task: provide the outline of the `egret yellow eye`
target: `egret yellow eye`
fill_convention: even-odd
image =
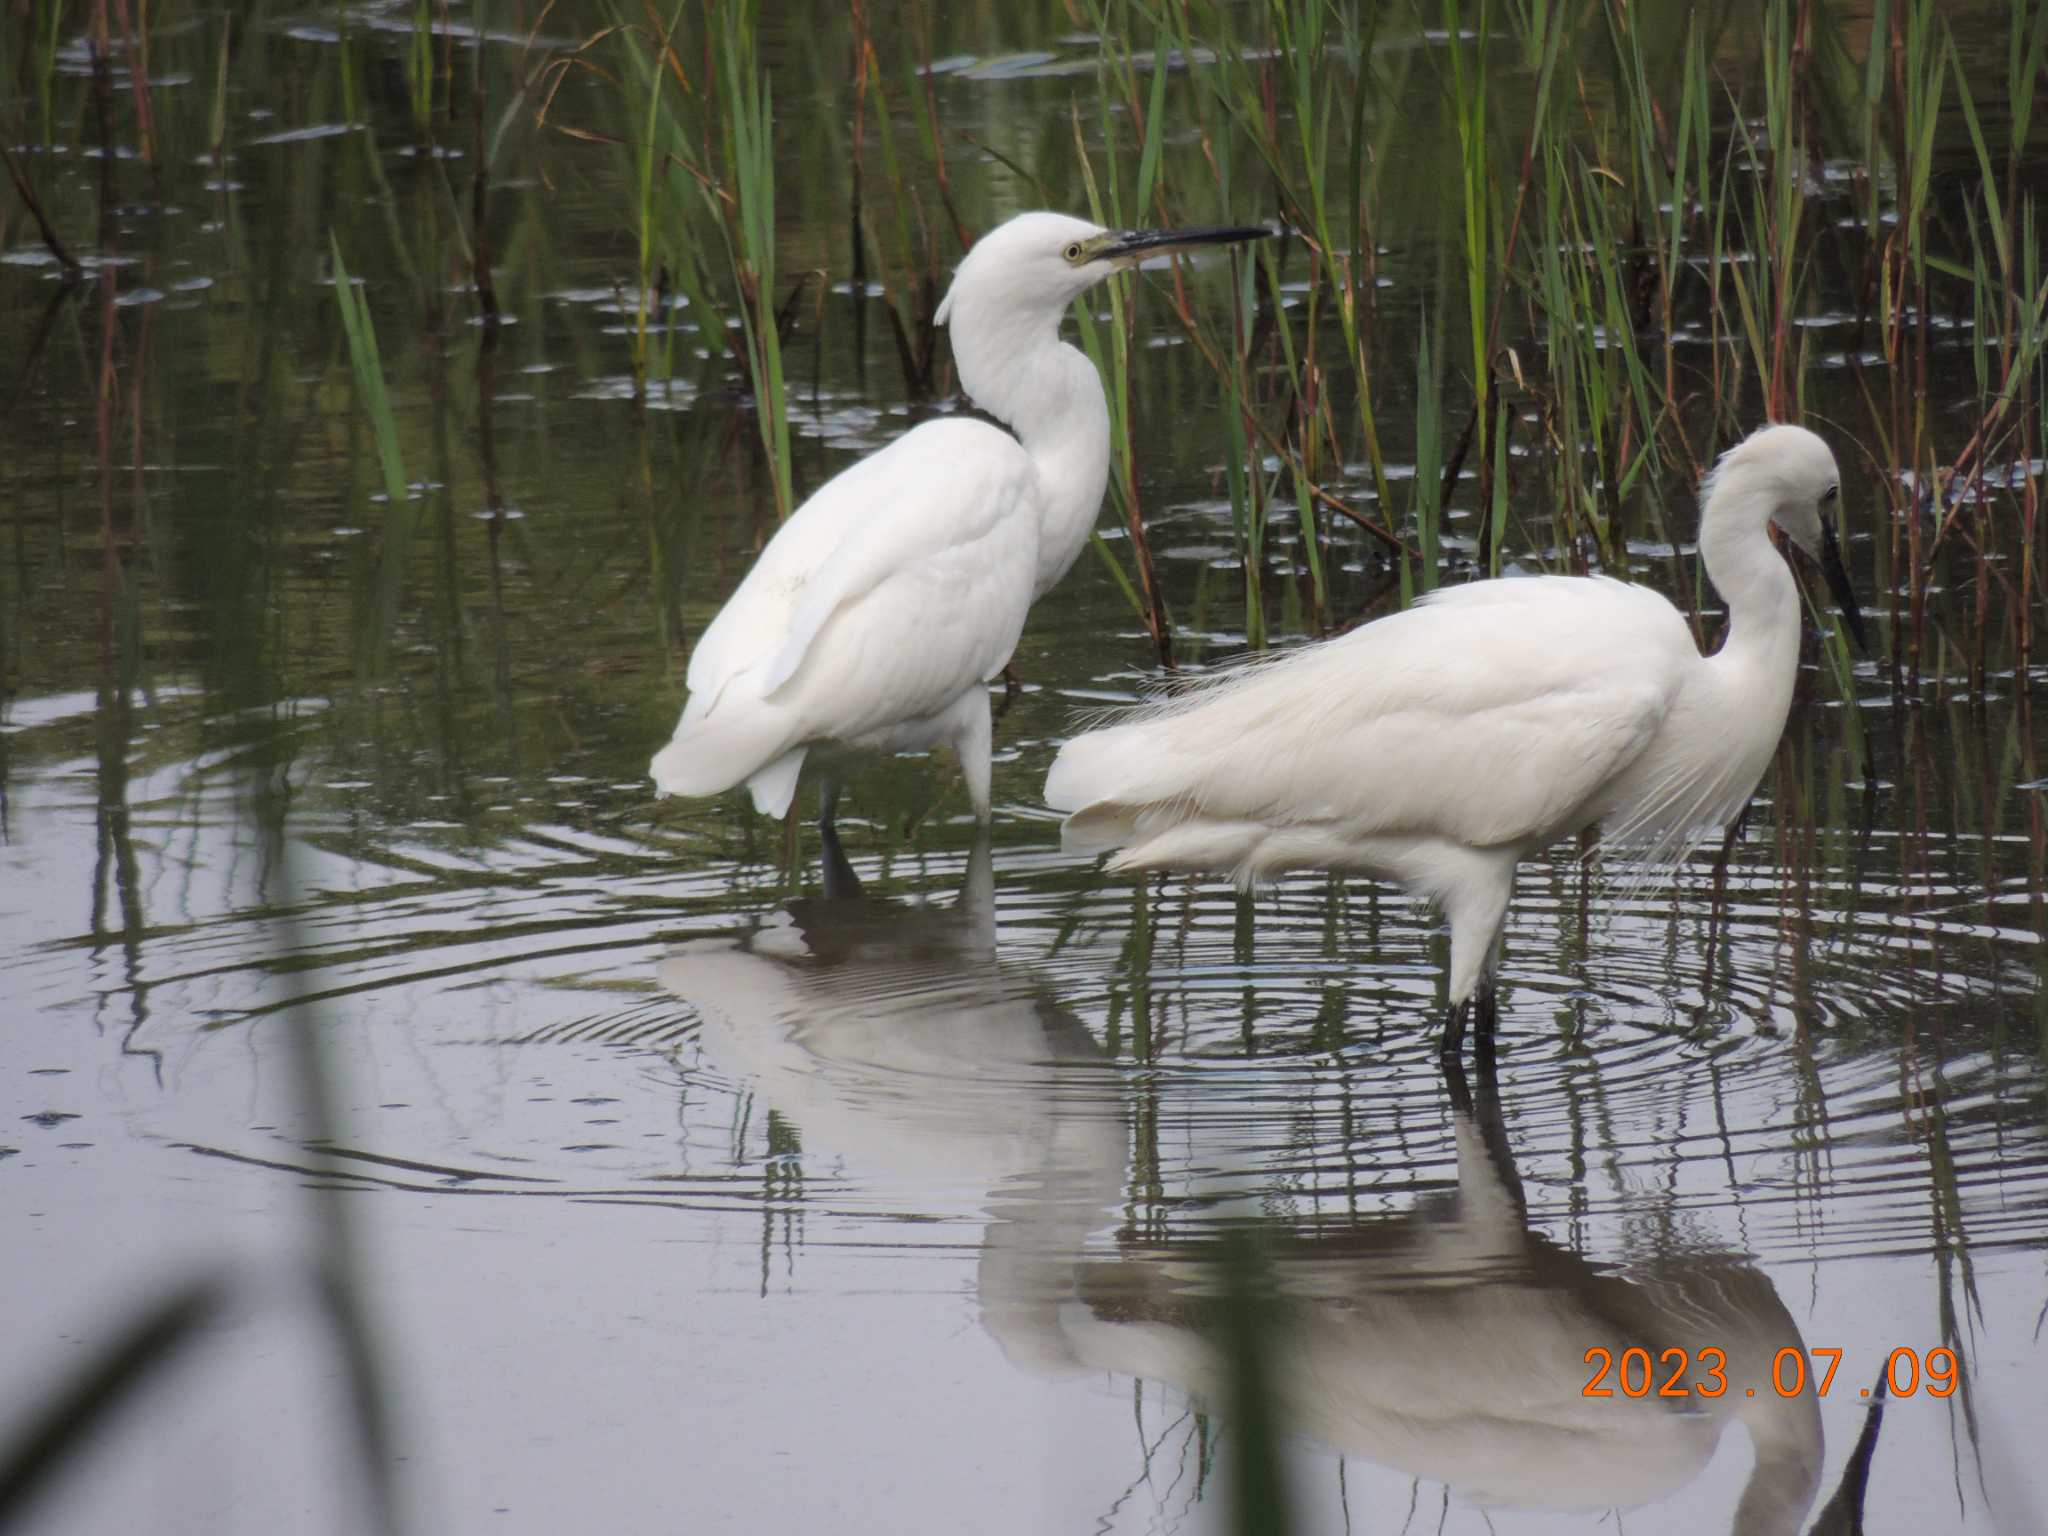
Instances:
[[[1079,263],[1083,256],[1083,247],[1078,241],[1068,245],[1063,253],[1066,260],[1072,263]]]
[[[1823,505],[1833,502],[1838,498],[1839,485],[1830,485],[1822,495],[1821,500]]]

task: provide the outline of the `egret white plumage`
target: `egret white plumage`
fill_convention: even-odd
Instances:
[[[1243,884],[1298,868],[1346,869],[1395,881],[1443,910],[1451,935],[1444,1053],[1458,1052],[1470,1013],[1488,1049],[1496,1026],[1492,977],[1518,862],[1561,837],[1598,823],[1607,847],[1667,862],[1739,815],[1774,753],[1790,709],[1802,628],[1798,586],[1766,533],[1772,522],[1816,560],[1860,645],[1860,619],[1830,519],[1840,476],[1827,444],[1800,426],[1769,425],[1727,452],[1703,485],[1699,554],[1729,613],[1725,643],[1703,658],[1677,609],[1649,589],[1602,577],[1507,577],[1454,587],[1346,635],[1245,670],[1066,744],[1049,773],[1044,796],[1061,811],[1070,848],[1120,848],[1111,869],[1229,871]]]
[[[709,796],[746,782],[757,810],[776,817],[787,811],[807,750],[823,740],[893,752],[950,746],[959,757],[976,817],[989,820],[991,724],[987,685],[1007,665],[1032,601],[1065,573],[1085,543],[1106,487],[1110,423],[1101,381],[1085,355],[1059,339],[1060,323],[1073,299],[1117,271],[1167,248],[1242,241],[1269,233],[1256,227],[1117,232],[1062,215],[1037,211],[1016,216],[980,240],[964,258],[935,319],[950,326],[960,383],[969,398],[1016,433],[965,416],[926,422],[828,481],[791,515],[698,642],[687,672],[689,698],[672,740],[650,764],[660,794]]]

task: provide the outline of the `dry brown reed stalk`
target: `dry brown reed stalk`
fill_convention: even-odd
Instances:
[[[140,32],[127,0],[114,0],[123,37],[126,41],[131,89],[134,96],[138,136],[137,157],[153,170],[159,170],[156,139],[148,78],[147,0],[136,0],[137,9],[143,12]]]
[[[101,153],[99,157],[99,204],[101,216],[100,240],[102,244],[110,244],[112,231],[114,170],[116,159],[112,121],[111,46],[106,0],[94,0],[89,16],[87,34],[92,67],[92,94]]]
[[[849,14],[852,30],[852,59],[849,74],[853,84],[854,98],[850,127],[851,140],[849,166],[849,238],[855,306],[857,351],[863,352],[866,273],[865,243],[862,232],[864,159],[870,48],[868,43],[865,0],[849,0]]]

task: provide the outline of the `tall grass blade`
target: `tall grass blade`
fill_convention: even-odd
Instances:
[[[387,496],[394,503],[403,503],[408,491],[395,422],[383,374],[377,340],[366,298],[356,287],[342,257],[337,235],[330,233],[330,247],[337,303],[339,307],[358,400],[369,418]]]

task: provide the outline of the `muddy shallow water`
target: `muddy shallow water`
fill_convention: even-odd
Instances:
[[[1443,942],[1428,914],[1372,883],[1303,876],[1245,898],[1212,881],[1118,881],[1065,854],[1036,794],[1054,750],[1090,708],[1137,697],[1153,673],[1143,627],[1093,554],[1034,613],[997,741],[995,829],[977,837],[950,762],[857,765],[842,814],[845,869],[727,801],[656,805],[642,775],[679,702],[681,658],[770,525],[746,404],[713,375],[634,401],[620,286],[633,280],[615,162],[548,145],[497,193],[508,322],[489,345],[460,293],[449,194],[404,138],[398,11],[368,9],[348,43],[301,17],[257,17],[234,58],[226,160],[171,170],[159,200],[132,167],[84,284],[64,290],[28,227],[9,225],[0,281],[0,354],[24,358],[0,434],[0,1010],[1,1435],[151,1295],[183,1274],[230,1263],[238,1298],[126,1415],[105,1421],[33,1514],[35,1530],[353,1530],[364,1513],[341,1359],[302,1282],[339,1200],[388,1382],[400,1503],[418,1530],[1170,1530],[1220,1527],[1240,1484],[1232,1361],[1264,1362],[1289,1505],[1300,1530],[1593,1530],[1839,1530],[1854,1486],[1872,1531],[2042,1529],[2048,1167],[2041,726],[2010,663],[1974,705],[1937,682],[1902,697],[1863,662],[1850,708],[1814,666],[1716,903],[1706,859],[1648,890],[1607,891],[1565,845],[1524,867],[1507,933],[1498,1078],[1440,1072],[1434,1050]],[[1206,381],[1159,305],[1133,369],[1143,486],[1190,662],[1238,645],[1243,621]],[[805,485],[945,403],[908,403],[873,297],[852,290],[829,218],[791,218],[790,250],[836,279],[790,345],[797,469]],[[1095,53],[1057,13],[977,46],[972,16],[944,38],[943,111],[1031,143]],[[345,231],[382,334],[414,488],[388,502],[356,416],[325,256],[329,224]],[[978,224],[1036,196],[964,147],[952,168]],[[1636,1348],[1671,1391],[1598,1397],[1594,1351]],[[38,162],[75,220],[95,209],[97,167],[71,150]],[[211,89],[215,35],[200,16],[187,75],[173,34],[160,98]],[[1338,546],[1337,592],[1361,606],[1384,582],[1365,543]],[[784,39],[785,111],[833,98]],[[343,47],[370,82],[356,117],[333,94]],[[104,463],[95,436],[104,355],[117,402]],[[303,1039],[316,1039],[330,1104],[309,1109]],[[1636,574],[1665,581],[1670,551],[1642,529]],[[793,136],[787,205],[804,206],[809,158]],[[1397,294],[1434,268],[1389,253]],[[1814,393],[1852,387],[1820,357]]]

